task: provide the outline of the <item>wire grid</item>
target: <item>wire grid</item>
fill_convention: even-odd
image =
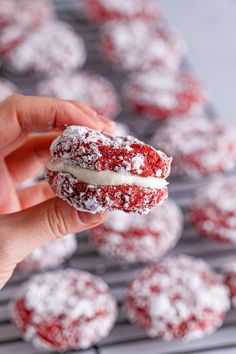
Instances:
[[[231,310],[227,315],[223,326],[215,333],[205,338],[187,343],[183,343],[179,341],[165,342],[160,339],[154,340],[148,338],[142,330],[129,323],[122,308],[122,300],[125,286],[143,266],[139,264],[131,265],[117,263],[113,260],[100,257],[94,248],[88,241],[86,233],[78,235],[78,249],[74,256],[62,266],[86,270],[101,276],[109,285],[118,302],[119,312],[118,319],[115,326],[110,335],[97,345],[86,351],[69,351],[64,353],[107,354],[203,354],[236,354],[236,310]],[[122,88],[126,75],[115,71],[103,61],[99,53],[98,40],[99,27],[87,21],[80,10],[80,7],[85,0],[56,0],[55,2],[59,18],[70,23],[79,34],[84,38],[88,52],[88,59],[84,69],[93,70],[111,80],[121,97],[123,109],[117,120],[128,124],[134,134],[145,141],[149,141],[152,132],[158,129],[158,123],[152,122],[138,116],[129,110],[122,95]],[[235,253],[231,246],[216,244],[199,237],[189,222],[188,208],[193,192],[199,187],[210,181],[210,177],[200,181],[182,180],[175,180],[169,185],[170,197],[174,199],[183,210],[185,218],[184,233],[178,245],[170,254],[179,254],[183,253],[194,256],[203,258],[218,270],[227,259]],[[8,305],[10,299],[24,280],[28,278],[29,274],[15,274],[4,289],[0,293],[0,354],[43,354],[43,351],[36,349],[29,343],[23,341],[13,325],[11,324]],[[18,85],[24,94],[32,94],[38,78],[27,78],[14,75],[2,69],[0,73]],[[209,107],[208,112],[213,116],[215,115],[213,107]]]

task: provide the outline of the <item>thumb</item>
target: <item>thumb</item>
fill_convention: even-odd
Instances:
[[[77,211],[65,202],[57,198],[53,198],[28,209],[16,213],[0,216],[0,289],[9,278],[17,263],[24,259],[33,249],[40,246],[44,243],[67,234],[75,232],[80,232],[94,227],[103,222],[105,218],[105,214],[91,214]]]

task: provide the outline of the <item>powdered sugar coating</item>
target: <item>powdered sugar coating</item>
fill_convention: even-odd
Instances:
[[[92,20],[98,22],[104,22],[109,21],[115,19],[130,19],[139,18],[147,20],[154,19],[158,19],[160,15],[160,9],[157,1],[155,0],[119,0],[87,0],[85,3],[85,10],[88,17]]]
[[[161,205],[168,197],[168,192],[167,188],[158,189],[139,187],[134,185],[106,186],[102,185],[86,184],[81,182],[70,174],[68,173],[63,173],[53,172],[49,170],[46,170],[45,177],[51,186],[56,195],[67,202],[77,210],[93,213],[99,213],[107,211],[121,210],[127,213],[135,213],[144,214],[149,212],[151,208],[157,205]]]
[[[113,21],[105,25],[101,37],[101,45],[104,56],[119,69],[126,70],[144,69],[155,66],[162,66],[174,69],[178,67],[186,51],[184,42],[178,35],[164,28],[157,25],[156,22],[146,22],[141,20],[125,21]]]
[[[156,261],[165,255],[168,250],[174,247],[181,235],[183,226],[183,216],[180,210],[174,201],[168,200],[161,206],[152,209],[148,214],[141,217],[136,214],[127,214],[117,211],[110,214],[104,224],[96,228],[91,231],[91,239],[99,252],[103,255],[111,257],[131,263],[136,262]]]
[[[7,64],[12,71],[20,73],[32,73],[49,74],[51,75],[63,72],[67,72],[82,66],[84,64],[86,57],[86,53],[84,43],[81,37],[67,24],[58,21],[56,22],[52,22],[40,27],[37,31],[31,33],[15,48],[10,52],[6,60]]]
[[[132,108],[139,113],[141,113],[152,119],[162,120],[176,116],[185,116],[189,114],[196,114],[202,112],[207,100],[207,96],[206,89],[198,79],[193,76],[193,74],[187,71],[182,71],[174,72],[171,70],[160,68],[133,74],[125,85],[125,93],[128,101]]]
[[[41,0],[33,3],[27,0],[1,0],[0,5],[0,28],[5,27],[14,24],[18,24],[25,28],[31,28],[32,25],[43,22],[44,20],[48,20],[52,18],[54,14],[52,1],[48,0]]]
[[[66,269],[40,274],[33,277],[24,285],[21,288],[11,305],[12,315],[14,321],[19,331],[26,340],[32,342],[35,347],[50,350],[54,350],[85,349],[96,343],[108,334],[112,327],[115,321],[117,312],[115,300],[112,296],[108,287],[101,278],[96,277],[89,273],[70,269]]]
[[[120,112],[120,105],[119,100],[112,83],[103,77],[93,72],[79,72],[81,73],[66,74],[50,78],[39,83],[35,91],[41,96],[47,96],[59,98],[61,99],[78,100],[86,104],[96,110],[99,114],[113,118]]]
[[[51,146],[51,157],[61,160],[66,163],[85,169],[99,171],[109,170],[118,174],[127,175],[139,176],[143,178],[148,177],[161,178],[165,179],[170,173],[171,159],[166,156],[163,152],[155,150],[151,147],[130,136],[126,137],[111,137],[85,127],[77,126],[70,126],[65,130],[61,136],[54,140]],[[45,176],[57,196],[66,201],[78,210],[94,213],[103,212],[107,210],[122,210],[129,213],[133,212],[146,213],[153,207],[160,204],[167,198],[168,192],[166,187],[161,189],[141,187],[142,186],[125,184],[119,185],[100,185],[83,183],[70,174],[64,171],[54,172],[47,169]]]
[[[0,53],[5,55],[21,41],[27,36],[30,31],[35,29],[54,18],[54,8],[52,2],[49,0],[32,1],[24,0],[0,0],[0,29],[1,27],[0,36]]]
[[[174,174],[183,175],[198,178],[204,175],[208,175],[233,169],[236,164],[236,129],[223,123],[222,121],[209,119],[201,116],[196,117],[192,116],[185,119],[181,119],[175,118],[170,121],[164,126],[157,130],[152,140],[152,145],[161,149],[164,148],[167,154],[173,155],[173,170]]]
[[[17,270],[29,271],[46,270],[44,269],[54,268],[60,265],[67,259],[75,252],[77,248],[77,244],[75,235],[71,234],[66,236],[62,238],[53,240],[34,250],[21,262],[17,266]]]
[[[223,268],[224,277],[224,281],[226,285],[227,285],[229,289],[233,307],[236,308],[236,258],[235,256],[228,259]]]
[[[51,146],[51,154],[53,158],[58,158],[67,163],[79,166],[83,168],[97,170],[111,170],[118,173],[138,175],[144,177],[150,176],[154,177],[167,178],[170,172],[171,157],[170,159],[162,152],[151,147],[135,138],[129,136],[125,137],[111,137],[85,127],[79,126],[70,126],[64,131],[62,135],[55,139]]]
[[[214,240],[229,243],[236,244],[236,177],[232,177],[228,178],[219,178],[208,185],[199,189],[193,199],[191,209],[191,217],[193,225],[195,226],[201,235]]]
[[[0,78],[0,102],[7,98],[8,96],[12,95],[12,94],[17,92],[18,90],[14,84],[8,80],[3,78]]]
[[[215,331],[222,324],[225,314],[229,309],[230,305],[227,288],[223,284],[220,279],[208,265],[204,261],[181,255],[183,256],[171,257],[167,258],[161,263],[144,269],[129,286],[126,291],[125,304],[129,319],[144,328],[147,333],[150,337],[156,337],[160,336],[167,340],[178,338],[185,340],[191,340],[202,337]]]

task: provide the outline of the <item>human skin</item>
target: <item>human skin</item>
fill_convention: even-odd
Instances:
[[[93,214],[78,212],[65,202],[55,197],[49,185],[44,181],[25,188],[19,188],[19,184],[37,175],[44,166],[49,156],[49,148],[53,139],[68,125],[82,125],[110,134],[114,129],[114,123],[105,118],[100,116],[90,108],[77,101],[68,101],[49,98],[29,97],[14,95],[0,103],[0,228],[0,289],[4,286],[13,273],[15,266],[29,254],[32,250],[46,242],[73,232],[80,232],[94,227],[103,222],[105,214]]]

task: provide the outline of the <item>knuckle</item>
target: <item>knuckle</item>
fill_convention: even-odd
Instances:
[[[47,209],[46,216],[49,229],[51,233],[54,238],[59,237],[68,233],[69,233],[68,224],[66,216],[64,212],[63,213],[63,208],[61,208],[61,204],[59,200],[55,199],[52,204],[50,203]]]

